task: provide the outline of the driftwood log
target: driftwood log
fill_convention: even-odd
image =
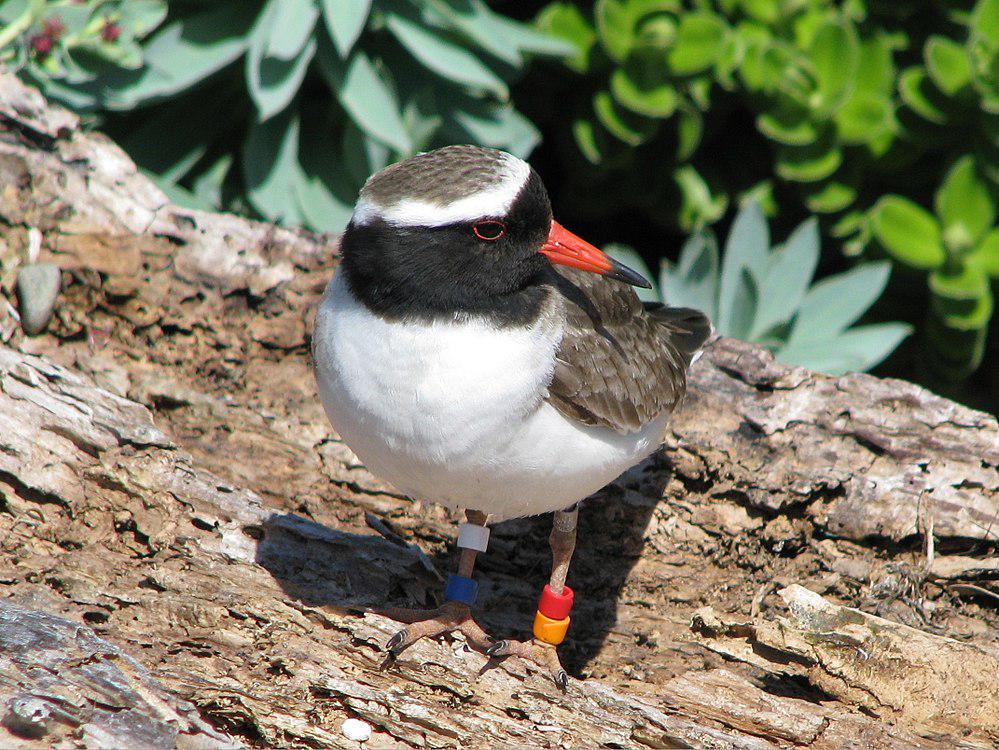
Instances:
[[[8,75],[0,75],[0,581],[0,746],[359,747],[340,731],[346,718],[362,719],[374,730],[366,747],[523,747],[902,748],[993,747],[999,740],[999,563],[999,432],[995,420],[904,382],[857,375],[835,378],[780,365],[759,348],[718,339],[693,370],[691,392],[663,450],[587,503],[582,514],[579,552],[569,579],[582,594],[563,658],[575,678],[565,694],[523,662],[491,662],[459,641],[421,643],[388,667],[383,644],[396,626],[370,611],[381,603],[433,603],[450,564],[454,519],[439,508],[412,503],[367,472],[327,428],[308,370],[312,310],[336,262],[336,239],[173,206],[116,146]],[[501,523],[480,568],[482,623],[497,636],[524,637],[548,566],[546,518]],[[21,329],[15,290],[19,267],[38,259],[62,269],[62,291],[46,333],[28,338]]]

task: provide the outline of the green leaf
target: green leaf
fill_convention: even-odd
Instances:
[[[754,327],[750,334],[750,339],[755,341],[778,325],[788,320],[798,309],[807,291],[817,266],[820,252],[820,243],[817,220],[812,218],[799,225],[789,237],[783,248],[772,254],[760,284],[760,298]]]
[[[601,91],[594,95],[593,104],[594,110],[600,123],[615,137],[631,146],[639,146],[653,137],[658,128],[658,122],[622,110],[615,105],[611,94],[606,91]]]
[[[660,293],[654,282],[654,277],[644,259],[632,248],[622,244],[615,244],[606,245],[603,250],[614,259],[624,264],[640,274],[653,283],[653,289],[647,289],[635,287],[634,290],[639,298],[644,302],[661,302]]]
[[[972,12],[970,19],[970,26],[975,37],[984,41],[993,49],[999,48],[999,0],[978,0]]]
[[[490,20],[486,30],[496,29],[501,30],[505,39],[522,53],[543,56],[566,58],[576,54],[578,48],[573,42],[541,28],[537,28],[489,10]],[[479,0],[475,0],[476,5],[483,8],[489,7]],[[590,27],[594,43],[595,34]]]
[[[572,125],[572,132],[575,143],[586,160],[590,163],[595,165],[599,164],[604,160],[607,149],[606,138],[592,121],[584,119],[576,119]]]
[[[830,20],[818,28],[812,41],[809,53],[809,57],[816,80],[816,88],[809,103],[814,110],[826,116],[834,112],[851,94],[853,82],[857,71],[860,55],[859,44],[855,29],[851,23],[841,20]]]
[[[723,19],[714,14],[705,12],[684,13],[677,28],[674,44],[667,53],[667,62],[672,72],[676,75],[684,76],[696,74],[712,66],[720,55],[726,38],[727,27]]]
[[[123,38],[114,43],[99,42],[76,49],[76,57],[78,58],[87,53],[92,54],[123,68],[134,70],[140,69],[144,62],[141,48],[134,38]],[[64,57],[68,67],[72,63],[68,54]],[[73,74],[67,71],[67,80]]]
[[[346,64],[341,61],[329,43],[319,45],[318,57],[320,68],[340,102],[353,120],[361,129],[402,153],[408,153],[411,149],[410,138],[402,119],[395,94],[378,73],[371,61],[363,51],[357,49]]]
[[[831,340],[803,341],[785,346],[775,353],[775,357],[785,364],[803,367],[832,375],[840,375],[850,372],[863,372],[882,362],[912,332],[912,327],[903,323],[883,323],[856,327],[843,333]]]
[[[815,143],[804,146],[785,146],[779,149],[777,158],[776,171],[779,176],[788,181],[809,183],[823,180],[831,176],[842,164],[843,156],[842,151],[831,138],[823,138]]]
[[[456,140],[462,140],[505,150],[515,155],[526,159],[542,139],[539,132],[530,121],[509,104],[500,105],[469,101],[460,108],[453,110],[451,117],[464,133],[464,137]]]
[[[143,174],[155,184],[166,196],[171,203],[181,207],[195,210],[212,211],[214,207],[194,193],[153,173],[142,170]]]
[[[192,186],[194,195],[200,200],[209,206],[211,210],[218,211],[222,205],[222,188],[232,166],[233,158],[231,154],[226,154],[217,160],[194,179]]]
[[[356,190],[344,163],[339,159],[335,149],[330,148],[326,138],[334,124],[331,117],[318,117],[314,114],[303,123],[302,144],[293,186],[295,200],[303,217],[310,228],[325,232],[342,232],[350,220],[356,195]]]
[[[888,195],[879,200],[871,211],[871,226],[875,236],[888,253],[899,261],[918,269],[932,269],[941,266],[946,258],[940,227],[935,217],[924,209],[906,198],[896,195]]]
[[[497,58],[514,67],[521,67],[523,60],[520,51],[508,32],[508,28],[497,22],[498,16],[485,4],[477,0],[425,0],[422,2],[424,18],[429,21],[429,26],[443,28],[452,30]]]
[[[755,276],[744,266],[740,271],[734,291],[730,311],[728,327],[718,326],[718,331],[724,335],[743,340],[749,340],[750,332],[754,329],[760,297],[760,293]]]
[[[387,28],[411,55],[427,68],[439,76],[464,86],[494,93],[500,100],[506,100],[509,95],[508,88],[502,79],[469,50],[450,40],[395,13],[390,13],[386,15]]]
[[[592,50],[597,40],[596,31],[577,6],[566,2],[553,2],[543,8],[536,21],[538,27],[555,37],[564,40],[573,46],[575,52],[564,60],[566,65],[578,72],[585,72],[589,67]]]
[[[665,119],[671,116],[675,110],[679,101],[679,97],[664,67],[656,61],[633,55],[624,65],[616,67],[610,78],[610,90],[617,102],[628,109],[641,115]]]
[[[793,106],[790,102],[785,102],[784,105],[767,112],[761,113],[757,118],[757,127],[768,138],[784,145],[803,146],[813,143],[818,138],[819,132],[815,125],[808,118],[808,113],[802,108]]]
[[[663,302],[674,306],[687,307],[701,310],[712,319],[716,318],[718,290],[718,269],[719,265],[717,244],[713,234],[709,232],[695,232],[683,245],[677,265],[673,267],[667,263],[663,264],[659,280]]]
[[[300,224],[303,218],[295,197],[294,187],[298,177],[298,152],[300,124],[298,114],[287,111],[263,123],[252,124],[243,145],[243,171],[246,182],[247,196],[254,208],[270,221],[280,221],[286,224]]]
[[[842,141],[849,144],[859,144],[868,143],[891,127],[894,112],[891,99],[886,95],[858,92],[848,99],[835,114],[834,118],[839,136]]]
[[[297,93],[304,79],[317,48],[316,40],[310,38],[296,59],[286,62],[274,57],[257,60],[249,56],[247,73],[250,92],[258,110],[258,115],[261,120],[265,120],[281,111],[288,106]]]
[[[677,126],[677,159],[682,162],[688,161],[693,156],[700,144],[704,133],[703,117],[698,109],[688,105],[683,105],[676,120]]]
[[[824,183],[816,190],[807,194],[805,198],[805,203],[811,211],[822,214],[835,213],[843,210],[852,204],[857,196],[857,190],[855,186],[834,180],[829,180]]]
[[[971,263],[965,263],[956,270],[944,269],[937,269],[930,274],[928,280],[934,314],[949,328],[966,331],[987,327],[992,315],[993,306],[990,281],[982,269]]]
[[[859,92],[867,95],[890,96],[893,90],[897,76],[893,56],[894,45],[887,35],[882,32],[861,41],[860,46],[860,56],[855,81],[855,93]]]
[[[305,46],[312,33],[320,12],[312,0],[269,0],[252,34],[263,36],[265,46],[262,55],[288,61],[296,57]]]
[[[122,2],[119,7],[121,15],[120,24],[130,30],[133,35],[138,38],[145,37],[160,25],[166,18],[168,9],[165,0],[128,0],[128,2]]]
[[[967,255],[967,261],[977,265],[986,273],[993,278],[999,277],[999,227],[986,234],[972,254]]]
[[[311,36],[319,12],[309,0],[270,0],[253,30],[247,55],[246,68],[247,83],[261,122],[285,109],[297,93],[316,50],[316,41]]]
[[[982,269],[971,263],[963,263],[955,269],[943,268],[935,270],[929,277],[929,285],[932,292],[938,296],[956,300],[977,299],[987,294],[990,289],[990,281]]]
[[[799,308],[788,339],[789,345],[807,341],[828,340],[834,338],[862,316],[883,292],[890,274],[890,263],[885,261],[860,265],[846,272],[824,279],[813,286],[806,294]]]
[[[628,56],[639,41],[639,23],[649,17],[653,17],[666,11],[679,11],[679,3],[674,0],[598,0],[594,9],[599,40],[611,58],[618,62],[623,62]],[[659,33],[653,32],[652,36],[656,37]],[[646,44],[651,39],[645,38]]]
[[[744,11],[749,17],[768,25],[775,23],[779,19],[781,12],[782,0],[741,0],[741,4]]]
[[[109,73],[104,80],[105,92],[104,104],[110,109],[132,109],[151,100],[173,95],[190,88],[232,63],[244,53],[248,44],[250,27],[254,19],[255,5],[239,1],[221,4],[210,11],[189,16],[168,24],[159,30],[144,47],[145,64],[141,71],[123,71]]]
[[[341,148],[341,159],[353,185],[359,189],[370,176],[388,165],[390,156],[388,147],[377,140],[368,136],[351,121],[347,121],[344,126]]]
[[[600,41],[612,59],[619,62],[624,61],[630,52],[634,37],[634,32],[630,17],[625,10],[627,3],[623,0],[598,0],[594,11],[598,29]]]
[[[688,164],[677,169],[673,174],[682,195],[679,222],[682,229],[689,231],[714,223],[724,214],[728,204],[727,195],[712,196],[709,186],[693,166]]]
[[[993,224],[996,216],[996,208],[986,184],[978,174],[973,156],[966,155],[953,164],[935,196],[935,209],[943,225],[943,239],[946,246],[951,252],[960,253],[970,250]]]
[[[928,71],[933,81],[941,91],[952,96],[970,84],[972,77],[972,66],[965,47],[946,37],[934,35],[927,40],[924,50],[926,65]]]
[[[187,97],[176,102],[172,106],[152,108],[141,124],[132,127],[120,143],[132,159],[143,169],[157,175],[166,182],[175,183],[182,179],[205,154],[210,143],[218,136],[224,113],[214,102],[191,102]],[[196,138],[191,136],[190,123],[201,116],[205,118]]]
[[[734,220],[726,242],[722,263],[719,290],[717,328],[724,334],[737,328],[734,307],[738,290],[745,282],[741,281],[742,269],[748,269],[758,276],[766,272],[769,247],[769,232],[764,214],[757,203],[749,203],[741,209]]]
[[[363,31],[367,22],[371,7],[371,0],[321,0],[323,17],[329,34],[341,58],[346,58]]]
[[[933,123],[941,125],[946,124],[948,118],[946,113],[938,103],[931,82],[924,69],[920,67],[912,67],[902,72],[899,81],[899,90],[901,98],[912,110],[925,119]]]

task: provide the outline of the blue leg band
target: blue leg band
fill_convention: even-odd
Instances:
[[[475,580],[463,576],[455,575],[449,575],[446,585],[444,595],[445,601],[455,601],[464,603],[469,606],[473,605],[475,601],[477,592],[477,584]]]

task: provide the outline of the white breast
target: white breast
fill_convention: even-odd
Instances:
[[[409,495],[455,507],[479,509],[501,519],[564,508],[599,489],[656,448],[665,427],[665,416],[634,435],[621,436],[608,429],[583,426],[567,419],[544,401],[552,374],[561,329],[546,315],[534,326],[499,329],[481,320],[439,321],[431,324],[386,321],[370,312],[356,299],[338,270],[328,287],[316,320],[314,355],[320,396],[333,427],[368,468]]]

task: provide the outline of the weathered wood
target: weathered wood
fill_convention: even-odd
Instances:
[[[192,703],[177,699],[151,678],[146,669],[116,646],[96,636],[91,629],[67,619],[0,601],[0,683],[3,694],[3,747],[52,747],[66,742],[93,747],[148,748],[234,748],[238,745],[201,719]]]
[[[893,708],[872,718],[870,704],[772,650],[761,656],[744,638],[698,638],[687,624],[702,604],[733,613],[753,633],[778,585],[800,583],[824,595],[830,606],[847,604],[964,640],[992,654],[999,644],[994,610],[952,586],[989,588],[999,503],[996,421],[905,383],[860,375],[832,378],[780,365],[756,347],[720,339],[694,369],[690,395],[664,451],[620,480],[582,511],[579,546],[570,581],[581,592],[565,657],[575,676],[567,696],[516,659],[494,665],[459,643],[421,643],[386,671],[382,645],[396,626],[369,610],[384,603],[434,602],[454,525],[446,512],[410,503],[365,470],[327,428],[308,370],[307,346],[314,306],[336,260],[333,238],[173,207],[115,146],[10,77],[0,74],[0,286],[11,301],[17,269],[38,242],[42,261],[60,264],[65,286],[49,335],[25,339],[8,304],[0,307],[0,438],[0,578],[20,606],[89,625],[175,694],[170,709],[184,715],[187,700],[218,731],[246,744],[348,747],[339,725],[358,716],[376,728],[370,747],[459,746],[841,747],[852,743],[874,748],[953,747],[932,716]],[[524,520],[498,525],[480,567],[482,622],[496,635],[524,637],[547,564],[545,522]],[[915,541],[933,531],[941,549],[963,555],[924,560]],[[970,707],[947,726],[981,733]],[[0,674],[0,702],[20,690]],[[86,736],[72,727],[58,736],[82,745]]]

